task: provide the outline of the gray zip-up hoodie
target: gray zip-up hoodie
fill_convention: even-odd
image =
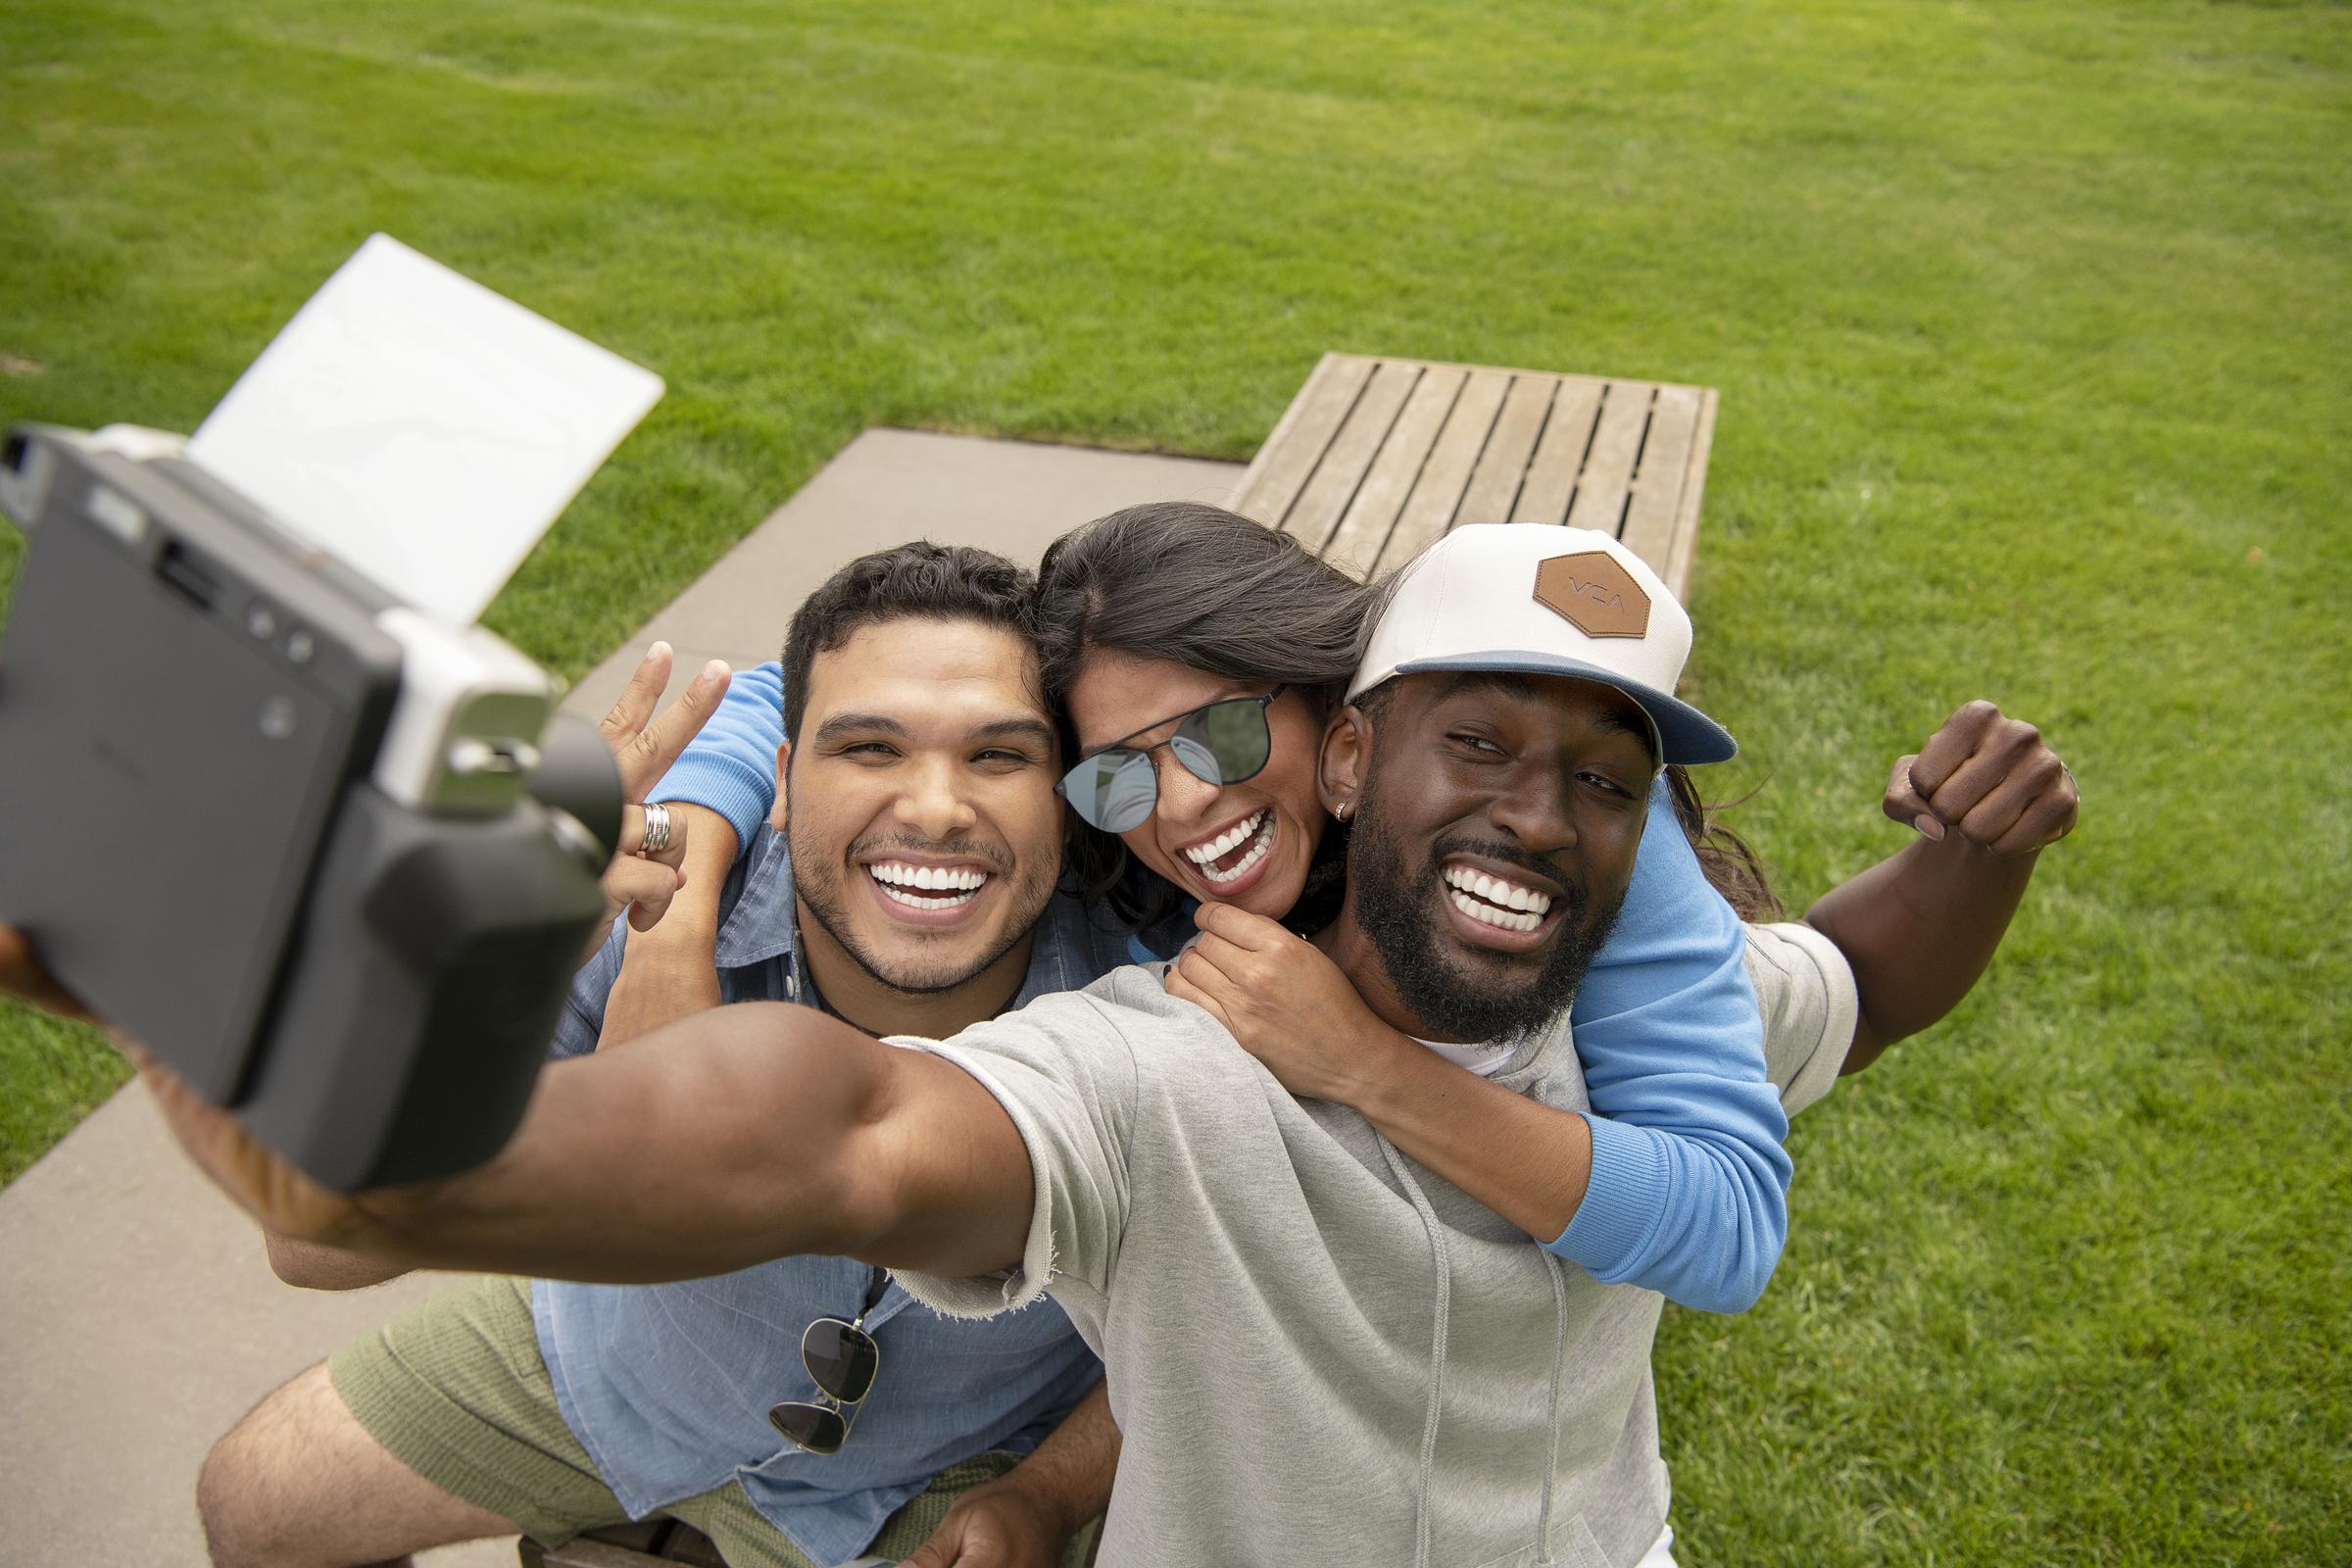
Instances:
[[[1166,997],[1155,969],[1131,968],[926,1048],[969,1070],[1007,1109],[1031,1152],[1036,1200],[1023,1267],[1008,1277],[962,1281],[903,1273],[908,1291],[946,1311],[985,1315],[1052,1294],[1103,1357],[1124,1446],[1101,1558],[1103,1563],[1632,1565],[1664,1526],[1670,1491],[1658,1450],[1648,1356],[1662,1298],[1631,1285],[1602,1286],[1393,1147],[1349,1108],[1293,1098],[1202,1010]],[[1749,971],[1763,1004],[1769,1071],[1792,1110],[1827,1089],[1854,1027],[1854,984],[1838,952],[1808,927],[1750,928]],[[1586,1109],[1584,1082],[1564,1027],[1517,1045],[1494,1080],[1565,1109]]]

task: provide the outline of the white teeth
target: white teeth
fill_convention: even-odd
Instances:
[[[1229,870],[1221,873],[1204,864],[1200,867],[1203,878],[1214,884],[1226,884],[1238,879],[1259,862],[1270,850],[1273,837],[1270,827],[1251,847],[1242,859]]]
[[[969,902],[989,879],[989,873],[972,868],[920,866],[903,862],[877,862],[864,868],[890,897],[914,908],[933,909],[954,907]],[[918,896],[924,892],[936,893],[935,897]]]
[[[1454,906],[1471,918],[1503,929],[1524,932],[1534,931],[1541,923],[1541,916],[1533,913],[1515,913],[1499,909],[1457,889],[1448,896]]]
[[[1269,810],[1263,809],[1206,843],[1186,848],[1182,853],[1197,864],[1214,881],[1228,881],[1239,874],[1239,867],[1222,875],[1207,871],[1210,862],[1227,854],[1257,832],[1269,821]]]
[[[919,866],[899,862],[880,862],[868,866],[867,870],[878,880],[903,888],[974,891],[985,883],[988,873],[971,868]]]
[[[1543,924],[1543,916],[1552,906],[1552,896],[1475,870],[1465,865],[1448,865],[1445,870],[1446,885],[1486,902],[1483,907],[1469,911],[1495,927],[1510,923],[1502,909],[1517,909],[1527,915],[1527,924],[1511,927],[1520,931],[1532,931]]]

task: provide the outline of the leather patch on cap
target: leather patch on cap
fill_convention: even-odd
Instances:
[[[1645,635],[1650,612],[1650,598],[1628,570],[1605,551],[1589,551],[1546,559],[1538,566],[1534,598],[1593,638],[1640,638]]]

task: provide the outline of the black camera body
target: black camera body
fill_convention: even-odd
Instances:
[[[430,1178],[482,1163],[519,1122],[570,977],[605,909],[597,879],[620,825],[619,778],[602,741],[584,721],[551,718],[557,690],[546,674],[490,634],[424,616],[299,538],[181,454],[181,438],[119,425],[91,434],[24,424],[0,448],[0,508],[27,531],[27,548],[0,647],[0,921],[22,928],[54,976],[311,1176],[341,1190]]]

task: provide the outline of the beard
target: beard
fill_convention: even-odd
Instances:
[[[1348,851],[1348,899],[1357,925],[1370,940],[1396,996],[1432,1036],[1462,1042],[1507,1041],[1527,1033],[1565,1011],[1617,918],[1623,898],[1593,908],[1585,889],[1512,841],[1452,836],[1436,842],[1424,863],[1408,864],[1404,849],[1386,834],[1377,804],[1377,769],[1367,775]],[[1445,859],[1464,854],[1523,867],[1548,882],[1561,884],[1567,906],[1551,945],[1540,955],[1512,955],[1468,947],[1452,935],[1436,904]]]
[[[793,868],[796,900],[808,915],[867,975],[885,987],[911,996],[932,996],[953,991],[976,979],[1030,935],[1054,894],[1059,865],[1033,867],[1016,882],[1010,882],[1013,868],[1001,850],[962,841],[933,842],[908,834],[871,836],[855,841],[838,858],[795,835],[788,808],[785,831]],[[858,857],[889,850],[976,858],[989,864],[993,877],[1008,880],[1006,914],[999,936],[976,956],[958,957],[952,946],[968,934],[906,928],[895,932],[893,945],[887,952],[859,938],[849,916],[849,876],[863,875],[857,868]]]

